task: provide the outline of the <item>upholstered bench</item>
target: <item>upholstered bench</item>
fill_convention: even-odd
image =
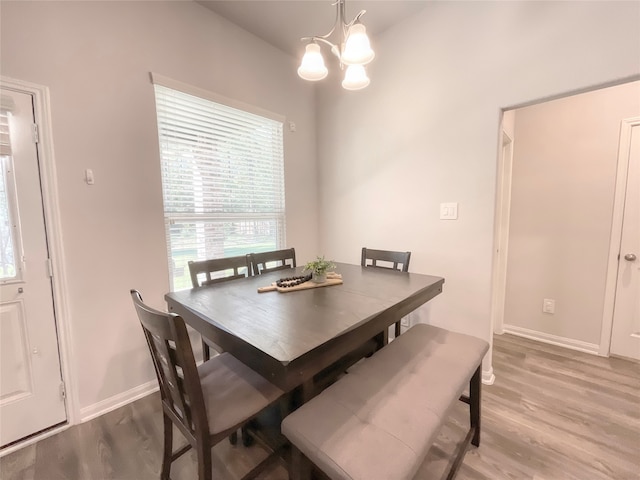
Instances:
[[[424,459],[451,407],[459,399],[470,404],[471,427],[454,460],[448,478],[453,478],[463,459],[469,443],[479,446],[480,421],[481,361],[488,349],[487,342],[474,337],[419,323],[367,359],[354,367],[343,377],[282,421],[282,432],[292,443],[291,479],[309,478],[311,462],[333,480],[400,480],[413,478]],[[470,396],[461,395],[468,383]]]

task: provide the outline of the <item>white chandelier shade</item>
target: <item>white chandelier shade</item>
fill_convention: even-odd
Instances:
[[[323,57],[321,53],[320,46],[315,43],[311,43],[306,46],[306,50],[301,63],[297,71],[299,76],[304,79],[310,81],[316,81],[324,79],[328,74],[328,70],[325,65]]]
[[[366,33],[366,29],[364,25],[356,22],[349,30],[349,32],[341,58],[342,62],[347,65],[365,65],[369,63],[374,59],[375,55],[374,51],[371,49],[369,39]]]
[[[370,80],[367,75],[364,65],[349,65],[346,70],[344,79],[342,82],[342,86],[347,90],[359,90],[369,86]]]
[[[364,9],[350,22],[345,21],[345,0],[337,0],[335,4],[337,9],[335,25],[328,34],[320,36],[305,37],[301,39],[308,42],[300,65],[297,71],[300,77],[309,81],[316,81],[324,79],[328,74],[328,70],[324,63],[320,46],[324,44],[330,47],[330,51],[339,60],[341,69],[346,68],[345,75],[342,85],[347,90],[357,90],[367,87],[370,82],[364,66],[372,61],[375,55],[366,32],[366,28],[360,21],[360,17],[365,13]],[[335,43],[329,40],[336,31],[340,36]]]

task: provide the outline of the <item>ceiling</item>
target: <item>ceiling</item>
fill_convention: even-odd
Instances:
[[[304,43],[300,41],[300,37],[327,34],[335,23],[336,9],[332,0],[195,0],[200,4],[257,36],[281,50],[297,57],[304,49]],[[417,13],[427,5],[427,0],[378,0],[354,1],[346,0],[346,20],[351,21],[360,10],[368,11],[362,18],[362,22],[367,28],[367,32],[375,44],[375,36],[395,24]]]

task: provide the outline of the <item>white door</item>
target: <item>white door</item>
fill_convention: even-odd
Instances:
[[[0,92],[0,333],[0,447],[65,421],[66,417],[55,320],[50,266],[44,218],[33,109],[33,99],[31,95],[2,88]]]
[[[628,167],[624,208],[622,233],[620,245],[619,259],[610,353],[640,360],[640,119],[635,122],[623,124],[620,149],[621,154],[628,155]]]

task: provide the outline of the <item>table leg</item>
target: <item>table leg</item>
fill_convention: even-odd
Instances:
[[[291,456],[291,462],[289,475],[291,480],[311,480],[311,464],[309,460],[301,453],[299,449],[292,445]]]
[[[388,328],[385,328],[384,330],[374,337],[377,344],[377,350],[381,349],[382,348],[386,345],[388,344],[389,339]]]
[[[318,394],[313,378],[302,383],[301,388],[301,398],[302,404],[306,403],[316,396]]]

